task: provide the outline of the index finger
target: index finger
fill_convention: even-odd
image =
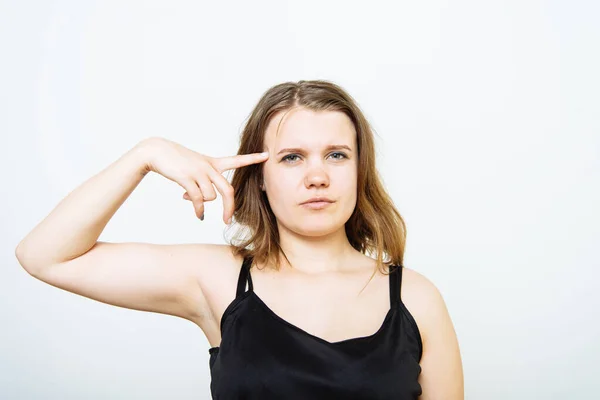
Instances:
[[[213,158],[212,163],[214,168],[221,173],[227,170],[238,168],[245,166],[262,162],[266,161],[269,157],[269,152],[264,152],[262,153],[254,153],[231,156],[224,157],[218,158]]]

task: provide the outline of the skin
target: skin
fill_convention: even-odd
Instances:
[[[301,108],[286,113],[282,112],[274,116],[266,129],[264,150],[269,152],[269,158],[263,165],[264,186],[270,205],[276,217],[280,236],[281,246],[296,270],[308,274],[338,271],[351,267],[348,261],[366,257],[350,246],[344,227],[354,210],[357,197],[357,159],[356,132],[350,119],[342,112],[315,112]],[[324,196],[336,201],[324,209],[312,210],[299,204],[315,196]],[[349,149],[326,149],[330,145],[346,145]],[[298,151],[285,151],[295,147]]]

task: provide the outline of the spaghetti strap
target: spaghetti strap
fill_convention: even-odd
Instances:
[[[390,306],[392,309],[398,307],[401,302],[400,296],[400,292],[402,277],[402,265],[392,265],[390,268],[389,278]]]
[[[252,291],[253,287],[251,277],[249,272],[252,262],[252,257],[245,257],[239,274],[236,295],[238,297],[244,293],[246,288],[246,281],[248,284],[248,291]]]

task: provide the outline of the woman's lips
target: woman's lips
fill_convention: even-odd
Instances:
[[[324,201],[318,201],[316,202],[310,202],[302,204],[302,206],[310,209],[317,210],[322,209],[334,203],[330,202]]]

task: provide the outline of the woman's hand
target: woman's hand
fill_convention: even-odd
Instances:
[[[147,170],[155,172],[177,183],[187,191],[183,195],[184,199],[192,201],[195,210],[196,216],[202,220],[204,219],[204,202],[216,200],[216,193],[213,187],[214,184],[222,196],[224,204],[224,222],[228,224],[234,212],[234,191],[232,186],[221,174],[225,171],[266,161],[269,157],[269,153],[257,153],[216,158],[198,153],[172,141],[159,137],[144,139],[143,144],[151,148]]]

